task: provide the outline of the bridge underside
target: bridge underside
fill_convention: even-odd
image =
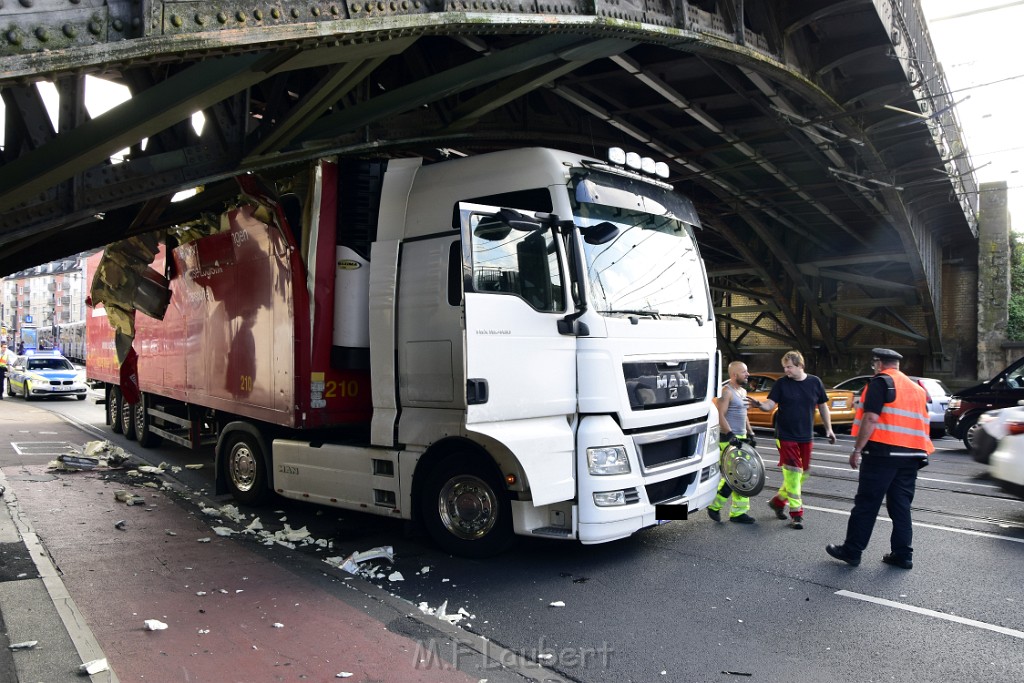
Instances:
[[[873,346],[886,345],[910,354],[914,371],[943,369],[943,259],[976,249],[976,186],[946,86],[915,2],[880,0],[587,1],[549,5],[514,2],[249,3],[109,2],[100,6],[41,11],[23,7],[0,9],[7,30],[0,41],[0,91],[5,107],[5,142],[0,159],[0,274],[11,272],[182,221],[235,195],[232,177],[243,170],[284,177],[300,162],[322,155],[421,156],[431,160],[516,146],[543,145],[599,154],[612,145],[670,162],[676,188],[693,197],[705,227],[699,236],[716,302],[721,342],[727,358],[799,348],[822,370],[851,366]],[[85,112],[86,74],[128,85],[133,99],[93,119]],[[61,95],[57,127],[52,126],[36,81],[51,80]],[[205,192],[171,204],[174,193],[201,184]],[[206,117],[200,134],[189,119],[198,110]]]

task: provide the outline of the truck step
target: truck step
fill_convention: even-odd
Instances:
[[[560,527],[543,527],[532,530],[532,534],[542,536],[560,538],[572,538],[573,536],[571,529]]]

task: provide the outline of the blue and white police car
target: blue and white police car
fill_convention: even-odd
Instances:
[[[49,397],[73,396],[79,400],[83,400],[87,397],[88,387],[85,380],[85,370],[77,368],[67,359],[58,353],[46,351],[19,356],[8,369],[7,380],[7,392],[9,396],[20,396],[27,400]]]

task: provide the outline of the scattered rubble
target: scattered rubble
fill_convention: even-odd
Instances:
[[[147,619],[144,623],[146,629],[151,631],[164,630],[168,628],[167,624],[156,619]]]
[[[27,641],[11,644],[8,646],[10,650],[14,651],[21,650],[26,650],[33,649],[39,642],[35,640]]]
[[[114,496],[116,500],[130,506],[135,505],[142,505],[146,502],[144,498],[126,490],[121,489],[114,492]]]
[[[91,675],[103,672],[108,670],[109,666],[106,658],[101,658],[84,663],[79,666],[79,673],[82,674]]]

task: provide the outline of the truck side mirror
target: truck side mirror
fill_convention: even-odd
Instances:
[[[605,244],[619,235],[619,228],[610,222],[605,221],[595,225],[581,228],[580,230],[586,243],[592,245],[600,245]]]

